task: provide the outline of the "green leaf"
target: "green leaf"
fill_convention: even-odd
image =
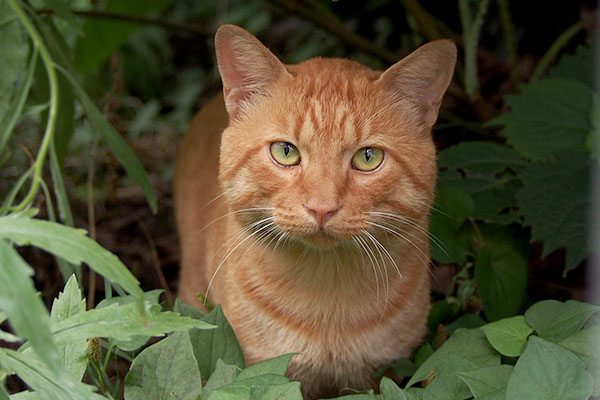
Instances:
[[[0,281],[0,309],[6,314],[13,329],[18,336],[25,338],[31,343],[42,361],[47,365],[53,367],[60,364],[60,358],[49,328],[50,320],[47,309],[33,287],[33,283],[30,277],[33,273],[32,269],[6,241],[0,239]],[[65,372],[59,368],[55,371],[58,375]]]
[[[463,372],[485,367],[499,365],[500,357],[490,345],[486,339],[484,333],[479,329],[458,329],[444,344],[443,346],[427,358],[407,383],[408,388],[416,383],[425,380],[433,380],[427,386],[423,394],[423,400],[456,400],[469,398],[472,394],[465,383],[457,376],[455,372]]]
[[[507,385],[506,398],[513,400],[586,400],[592,395],[593,381],[591,376],[585,369],[584,363],[575,355],[562,347],[535,336],[530,336],[525,350],[517,362]]]
[[[474,203],[473,217],[490,222],[508,223],[516,221],[518,216],[515,209],[515,193],[522,186],[518,178],[519,173],[526,163],[516,151],[505,145],[492,142],[473,141],[460,143],[440,152],[438,160],[438,164],[440,171],[438,182],[439,187],[453,187],[461,190],[471,195]]]
[[[243,370],[238,375],[236,381],[252,378],[257,376],[269,374],[284,375],[293,356],[298,353],[291,353],[283,355],[254,364]]]
[[[519,208],[524,217],[524,225],[531,226],[532,232],[531,241],[543,241],[543,249],[542,258],[557,249],[566,247],[566,258],[565,273],[574,268],[584,259],[588,252],[587,243],[589,188],[591,163],[587,154],[582,152],[564,152],[554,158],[552,163],[534,164],[523,170],[522,177],[524,187],[516,194]]]
[[[449,336],[453,334],[454,331],[460,328],[464,328],[469,329],[476,328],[480,327],[486,323],[482,318],[477,315],[473,314],[465,314],[446,326],[447,330]]]
[[[56,12],[57,17],[61,19],[68,24],[70,28],[74,30],[78,34],[82,33],[80,25],[71,11],[69,7],[69,2],[62,0],[44,0],[44,2],[48,8]]]
[[[80,313],[85,313],[86,307],[80,289],[74,274],[67,282],[63,290],[54,301],[52,307],[50,317],[50,323],[51,327],[55,327],[58,323]],[[87,367],[87,360],[86,356],[88,344],[85,338],[77,340],[57,340],[57,345],[62,364],[74,381],[81,381]]]
[[[583,84],[576,81],[560,79],[546,79],[523,86],[521,94],[506,97],[511,111],[491,121],[489,125],[504,125],[500,134],[507,138],[507,142],[515,148],[521,155],[534,161],[550,160],[566,151],[576,152],[584,149],[585,140],[589,132],[595,129],[593,121],[593,114],[597,112],[600,102],[593,90]]]
[[[236,338],[233,330],[227,321],[220,306],[218,306],[201,320],[218,327],[212,330],[194,330],[190,331],[190,337],[196,358],[198,361],[202,376],[211,376],[215,368],[217,362],[220,358],[224,363],[238,366],[240,368],[244,367],[245,363],[242,351]]]
[[[425,389],[421,388],[411,387],[404,390],[405,395],[407,399],[408,400],[422,400],[423,398],[424,393]]]
[[[250,395],[250,400],[302,400],[303,396],[300,387],[300,382],[289,382],[284,384],[271,386],[266,386],[262,387],[258,386],[254,386],[251,390]]]
[[[512,251],[503,254],[499,257],[494,257],[490,248],[486,245],[480,249],[476,259],[475,270],[475,276],[486,315],[490,321],[492,321],[512,316],[518,313],[524,299],[527,281],[527,266],[525,261],[520,254]]]
[[[103,248],[97,243],[85,235],[85,231],[43,220],[29,218],[21,213],[0,217],[0,238],[10,239],[19,245],[34,245],[62,258],[75,265],[85,262],[105,278],[120,285],[126,290],[140,298],[144,295],[136,279],[117,257]]]
[[[87,19],[83,25],[83,35],[78,37],[74,50],[74,65],[78,72],[87,75],[91,73],[102,63],[107,60],[116,48],[126,43],[127,39],[135,30],[140,28],[140,25],[131,22],[100,20],[102,19]],[[109,12],[134,16],[137,15],[144,15],[151,11],[161,11],[170,4],[166,1],[154,1],[150,2],[142,0],[130,0],[125,2],[117,0],[110,0],[105,3],[105,7],[104,11]]]
[[[600,396],[600,325],[594,325],[590,327],[587,327],[577,332],[558,343],[561,346],[571,351],[579,357],[585,364],[588,370],[594,378],[594,385],[593,396]]]
[[[37,400],[41,399],[41,398],[38,393],[29,391],[23,391],[18,393],[10,395],[10,400]],[[0,399],[2,399],[2,396],[0,396]]]
[[[466,219],[472,214],[473,206],[473,201],[468,194],[460,190],[450,187],[442,187],[438,189],[431,218],[431,232],[435,240],[432,240],[431,249],[432,257],[443,263],[462,262],[466,260],[465,246],[456,239],[457,232]]]
[[[533,333],[533,329],[525,322],[525,318],[521,315],[504,319],[484,325],[481,329],[485,332],[487,338],[490,343],[497,351],[506,356],[511,357],[516,357],[520,356],[524,349],[529,335]]]
[[[142,164],[125,140],[119,135],[97,108],[81,86],[77,82],[64,68],[57,67],[70,82],[72,84],[75,94],[85,109],[91,127],[95,131],[102,137],[115,157],[124,168],[127,173],[142,189],[153,213],[157,212],[157,200],[155,191]]]
[[[465,372],[458,372],[457,375],[467,384],[473,395],[477,399],[485,395],[495,393],[504,389],[506,386],[513,370],[513,366],[507,365],[498,365],[491,367],[487,367]]]
[[[202,394],[202,381],[197,362],[192,350],[189,335],[186,331],[170,335],[166,338],[146,348],[134,359],[129,371],[125,378],[125,400],[141,399],[145,400],[180,399],[196,399]]]
[[[545,300],[537,303],[530,307],[525,313],[525,320],[538,334],[542,338],[552,342],[557,343],[565,339],[573,334],[580,329],[592,314],[600,311],[600,307],[591,304],[570,300],[564,303],[554,300]]]
[[[0,59],[0,90],[0,120],[2,120],[6,114],[13,95],[13,87],[23,70],[25,65],[29,48],[25,39],[21,25],[18,20],[0,26],[0,53],[2,56]],[[14,11],[7,1],[0,1],[0,16],[5,17],[14,15]]]
[[[208,380],[206,384],[203,389],[203,395],[205,398],[209,398],[211,393],[215,390],[222,386],[230,384],[234,382],[240,370],[239,366],[233,365],[229,365],[218,359],[214,371]]]
[[[168,332],[186,331],[192,328],[211,329],[215,327],[202,321],[196,320],[171,312],[160,312],[161,306],[156,304],[152,305],[145,303],[146,313],[145,319],[140,313],[138,302],[122,305],[113,305],[77,314],[56,324],[54,328],[54,335],[57,340],[72,340],[102,337],[125,340],[140,336],[161,336]]]
[[[233,383],[223,386],[212,392],[208,400],[221,400],[244,399],[250,399],[253,388],[263,386],[269,386],[287,384],[289,380],[286,376],[271,374],[266,375],[262,375],[240,380],[238,379]]]
[[[380,391],[382,396],[382,400],[407,400],[406,396],[402,390],[397,386],[395,382],[390,379],[386,377],[383,377],[380,383]]]
[[[590,88],[594,88],[594,74],[595,70],[594,55],[594,51],[593,47],[581,45],[577,49],[575,53],[563,55],[557,65],[549,71],[546,78],[555,79],[564,79],[577,81],[585,85]]]
[[[51,366],[46,365],[39,359],[35,353],[30,352],[26,354],[11,350],[0,348],[0,366],[4,369],[16,374],[30,387],[37,392],[41,394],[43,399],[62,400],[66,399],[81,400],[101,400],[106,398],[98,394],[94,393],[95,387],[67,379],[58,379],[56,373],[57,365]]]

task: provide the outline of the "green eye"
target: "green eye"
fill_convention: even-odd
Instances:
[[[275,142],[270,145],[270,151],[273,158],[277,163],[283,166],[292,166],[300,164],[300,154],[298,150],[295,146],[290,143],[286,142]]]
[[[352,165],[354,169],[365,172],[373,171],[380,166],[383,160],[384,153],[382,149],[374,147],[364,147],[357,151],[354,155],[352,159]]]

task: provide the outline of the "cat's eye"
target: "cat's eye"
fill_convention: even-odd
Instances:
[[[354,155],[352,159],[352,167],[360,171],[367,172],[372,171],[379,167],[383,161],[384,153],[382,149],[374,147],[364,147],[357,151]]]
[[[279,164],[283,166],[292,166],[300,164],[300,154],[297,148],[293,144],[286,142],[273,142],[270,146],[270,151],[271,155],[275,161]]]

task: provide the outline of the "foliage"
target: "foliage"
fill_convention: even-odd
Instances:
[[[209,44],[218,22],[238,23],[258,36],[270,32],[273,47],[290,64],[318,55],[347,56],[379,69],[399,58],[387,48],[404,53],[427,40],[443,36],[462,38],[463,57],[448,96],[478,113],[442,109],[440,129],[434,133],[441,142],[437,195],[431,218],[432,259],[454,271],[448,290],[437,296],[428,320],[430,335],[411,359],[398,360],[388,367],[406,380],[397,383],[384,376],[377,391],[343,396],[348,399],[583,399],[600,395],[600,327],[597,306],[576,301],[538,300],[528,290],[532,259],[541,264],[542,257],[572,277],[587,256],[589,179],[597,168],[598,110],[592,47],[582,45],[572,54],[565,53],[543,78],[543,69],[582,25],[577,23],[558,36],[526,83],[518,66],[516,38],[507,1],[498,0],[500,17],[492,2],[465,0],[453,5],[406,1],[393,6],[402,9],[407,21],[398,21],[389,1],[366,2],[359,17],[337,2],[244,1],[161,2],[127,1],[0,0],[0,193],[0,340],[9,346],[0,347],[0,399],[65,399],[136,398],[243,399],[302,399],[300,385],[284,375],[293,353],[247,367],[240,346],[220,307],[206,314],[177,300],[173,307],[160,303],[160,290],[143,291],[138,274],[96,241],[92,212],[89,238],[74,205],[83,201],[93,210],[95,201],[108,197],[107,189],[93,182],[96,147],[111,153],[120,182],[137,188],[154,214],[158,209],[156,183],[143,166],[153,163],[134,145],[149,131],[184,131],[198,98],[212,93],[218,80],[212,58],[196,55],[213,53]],[[501,24],[511,62],[506,75],[519,87],[503,98],[509,111],[498,114],[499,104],[486,104],[488,86],[480,55],[482,47],[489,47],[493,26]],[[39,293],[40,268],[29,261],[34,247],[54,256],[65,283],[62,293]],[[105,279],[104,301],[85,307],[83,278],[92,269]],[[10,395],[3,389],[8,375],[17,375],[29,389]],[[73,170],[71,156],[90,164],[88,174]],[[447,128],[454,126],[462,140],[448,140]],[[122,362],[130,365],[128,375],[114,376]],[[19,143],[28,149],[29,161],[16,150]],[[484,55],[503,53],[504,48],[496,47]],[[117,112],[111,109],[119,100],[125,104]],[[49,312],[43,299],[54,299]],[[285,19],[289,7],[297,16]],[[88,298],[97,291],[88,284]],[[210,23],[185,24],[193,19]],[[172,168],[160,172],[168,179]],[[300,16],[318,27],[300,22]]]

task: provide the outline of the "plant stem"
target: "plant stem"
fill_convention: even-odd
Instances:
[[[510,57],[511,75],[513,82],[518,84],[521,79],[519,69],[518,70],[517,51],[516,46],[514,41],[513,26],[510,13],[509,0],[497,0],[504,37],[505,45]]]
[[[540,79],[542,75],[557,56],[560,51],[566,46],[571,39],[583,29],[583,24],[579,21],[561,33],[540,60],[536,66],[530,78],[530,82],[532,82]]]
[[[28,208],[33,201],[39,190],[40,182],[44,163],[49,147],[54,135],[58,106],[58,83],[53,61],[48,50],[39,33],[33,25],[20,5],[18,0],[8,0],[8,2],[27,31],[37,49],[39,49],[40,55],[46,69],[49,81],[50,93],[50,106],[48,120],[45,131],[39,151],[33,167],[33,174],[32,183],[29,192],[19,205],[13,208],[14,211],[19,211]]]

